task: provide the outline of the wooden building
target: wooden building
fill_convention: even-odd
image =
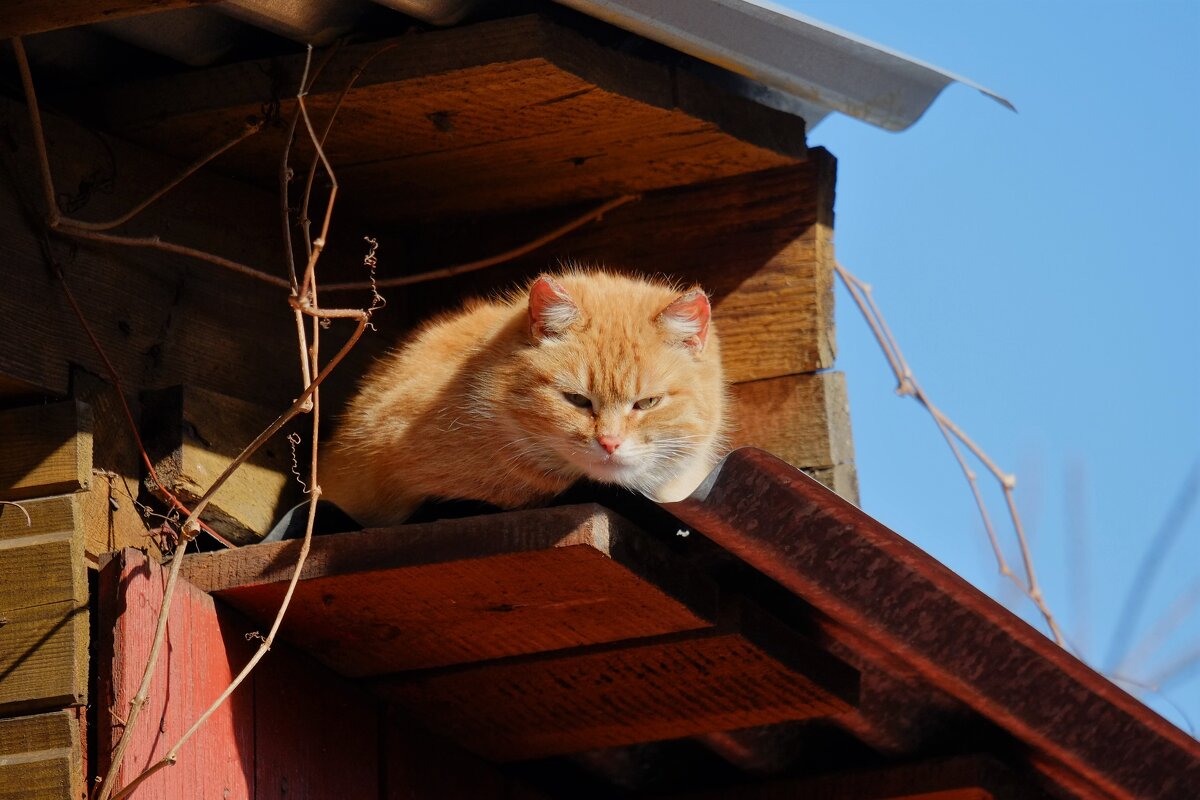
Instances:
[[[249,679],[182,749],[178,763],[152,776],[132,796],[165,798],[644,797],[1014,798],[1200,796],[1200,748],[1190,739],[858,509],[845,381],[836,370],[832,309],[834,156],[806,145],[806,125],[835,110],[895,129],[914,121],[951,77],[749,3],[523,2],[516,4],[392,0],[382,5],[271,0],[28,1],[4,10],[0,34],[22,37],[39,103],[53,192],[47,186],[15,50],[4,55],[0,273],[0,501],[0,558],[0,797],[75,798],[105,772],[148,657],[164,586],[162,502],[129,425],[136,426],[158,479],[188,504],[303,390],[281,229],[280,163],[303,74],[316,74],[305,102],[318,130],[337,112],[324,147],[338,178],[338,196],[319,280],[338,305],[367,306],[370,290],[329,288],[365,281],[363,236],[378,241],[378,278],[388,305],[324,389],[327,409],[345,396],[369,360],[430,315],[569,259],[698,282],[711,292],[737,412],[735,451],[694,498],[666,507],[611,493],[584,494],[558,506],[317,537],[277,643]],[[289,441],[281,433],[238,472],[205,513],[204,552],[185,555],[155,680],[118,784],[160,759],[249,658],[280,602],[300,543],[255,543],[301,495]],[[235,144],[137,215],[122,219],[192,162],[237,139]],[[302,133],[291,147],[293,209],[315,151]],[[346,339],[346,325],[332,325],[322,349],[331,353]],[[787,62],[770,33],[801,52]],[[388,287],[438,269],[453,274]],[[323,45],[310,62],[298,40]]]

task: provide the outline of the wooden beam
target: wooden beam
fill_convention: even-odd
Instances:
[[[540,16],[523,16],[347,47],[335,55],[305,101],[317,121],[327,116],[352,69],[378,52],[340,108],[338,126],[324,149],[339,173],[339,203],[380,226],[401,218],[428,219],[546,207],[703,181],[795,163],[806,155],[804,120],[734,95],[671,67],[605,46],[578,31]],[[290,56],[128,84],[78,100],[104,119],[105,126],[144,144],[190,159],[217,145],[215,131],[230,130],[277,100],[286,117],[303,68],[304,56]],[[271,128],[222,159],[226,169],[273,188],[283,132]],[[301,137],[293,150],[299,164],[308,158],[309,146]]]
[[[858,502],[849,409],[844,373],[840,371],[786,376],[738,384],[733,387],[735,428],[731,435],[731,446],[736,447],[750,446],[761,448],[802,469],[852,502]]]
[[[612,513],[595,506],[576,506],[507,513],[316,538],[281,631],[285,639],[307,650],[345,676],[364,676],[482,660],[708,627],[716,612],[716,588],[671,558],[657,542]],[[299,542],[291,541],[188,556],[184,568],[186,578],[265,625],[274,616],[289,578]]]
[[[88,593],[81,527],[81,512],[76,495],[21,501],[33,524],[27,525],[21,509],[0,505],[0,574],[6,577],[0,585],[0,707],[0,713],[21,713],[87,702],[88,651]]]
[[[0,38],[7,38],[84,25],[215,2],[219,0],[98,0],[10,0],[6,0],[4,15],[0,15]]]
[[[13,500],[66,493],[87,488],[90,482],[92,465],[92,415],[88,405],[75,401],[67,401],[48,405],[30,406],[0,412],[0,499]]]
[[[235,800],[269,797],[385,797],[391,799],[461,795],[486,800],[535,800],[538,796],[483,761],[389,713],[374,696],[279,640],[243,685],[187,743],[177,764],[161,771],[140,786],[136,796],[151,798],[213,797]],[[258,644],[246,634],[263,629],[183,579],[178,582],[157,673],[140,725],[130,743],[120,781],[126,781],[165,752],[228,683]],[[99,771],[104,772],[145,665],[166,577],[164,568],[138,551],[126,549],[107,559],[100,572],[100,615],[98,743]]]
[[[80,728],[75,711],[64,710],[45,714],[0,720],[0,800],[76,800],[85,795]]]
[[[278,411],[199,388],[181,386],[144,393],[142,399],[146,447],[161,481],[186,504],[194,504],[238,455],[278,416]],[[290,428],[282,431],[247,461],[227,481],[207,507],[204,520],[218,532],[239,545],[261,541],[281,514],[303,498],[302,488],[292,471],[292,451],[286,438]],[[147,488],[159,495],[157,486],[147,480]]]

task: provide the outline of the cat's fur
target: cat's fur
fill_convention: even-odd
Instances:
[[[711,323],[709,300],[699,288],[683,292],[663,284],[601,272],[572,271],[538,278],[527,289],[500,301],[477,301],[424,327],[409,343],[377,364],[349,405],[323,461],[320,478],[327,497],[364,525],[400,523],[424,500],[433,497],[482,500],[508,509],[546,501],[583,477],[631,488],[660,501],[680,500],[698,485],[721,455],[727,400],[716,333]]]

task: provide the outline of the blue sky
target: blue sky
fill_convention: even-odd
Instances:
[[[920,383],[937,404],[1018,480],[1017,501],[1033,542],[1035,564],[1052,610],[1088,663],[1105,665],[1114,646],[1116,620],[1131,591],[1146,600],[1133,643],[1181,596],[1200,585],[1200,507],[1192,507],[1152,580],[1133,585],[1138,568],[1200,456],[1200,2],[1145,2],[785,0],[798,12],[983,84],[1016,104],[1016,115],[964,85],[949,87],[915,126],[897,135],[836,114],[810,132],[810,144],[827,146],[839,159],[835,242],[840,262],[870,284]],[[1000,579],[962,474],[927,414],[911,400],[898,398],[884,359],[847,293],[838,287],[839,368],[847,373],[864,509],[1035,624],[1038,615]],[[1141,694],[1147,703],[1181,727],[1200,726],[1199,662],[1157,693]],[[1126,669],[1143,682],[1200,645],[1199,602],[1182,625],[1148,658]],[[990,489],[993,517],[1011,544],[1000,493]],[[1019,565],[1015,543],[1006,552]]]

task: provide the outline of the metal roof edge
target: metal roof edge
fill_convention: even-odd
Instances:
[[[902,131],[917,121],[945,87],[955,82],[972,88],[1015,112],[1015,106],[1003,96],[975,82],[832,27],[765,0],[707,0],[680,4],[677,0],[555,0],[561,4],[760,83],[767,88],[793,96],[810,107],[837,111],[892,131]]]

